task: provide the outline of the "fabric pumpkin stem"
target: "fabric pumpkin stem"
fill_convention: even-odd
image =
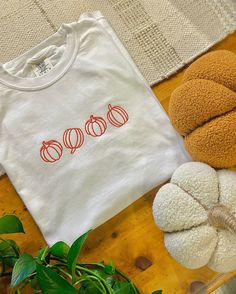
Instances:
[[[236,219],[229,211],[224,205],[217,205],[213,206],[209,213],[208,218],[210,222],[213,226],[221,228],[226,229],[236,234]]]

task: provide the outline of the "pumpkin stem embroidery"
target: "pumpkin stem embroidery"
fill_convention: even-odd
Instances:
[[[116,127],[119,128],[126,124],[129,119],[128,112],[127,114],[126,110],[119,106],[113,106],[110,104],[109,103],[108,108],[107,118],[110,123],[111,124]]]
[[[225,206],[221,204],[217,204],[219,205],[214,205],[209,212],[208,217],[210,224],[214,226],[219,228],[226,229],[236,234],[236,217],[230,213],[229,209]]]
[[[95,122],[96,121],[93,115],[90,116],[90,121],[93,122]]]
[[[42,144],[44,148],[47,148],[48,144],[46,141],[43,141]]]

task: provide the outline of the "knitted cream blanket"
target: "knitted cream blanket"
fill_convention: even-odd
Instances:
[[[69,22],[77,20],[80,14],[89,10],[100,10],[111,24],[118,36],[149,83],[151,85],[166,78],[229,34],[236,29],[236,0],[95,0],[7,0],[0,0],[0,16],[1,38],[0,63],[13,58],[38,43],[51,34],[64,22]]]

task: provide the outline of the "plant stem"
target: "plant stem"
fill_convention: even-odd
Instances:
[[[29,283],[30,283],[30,280],[27,279],[27,281],[26,279],[22,285],[18,287],[14,293],[15,294],[21,294],[21,290]]]
[[[115,269],[116,272],[126,280],[130,282],[131,280],[124,274],[117,269]]]
[[[74,286],[84,281],[88,281],[87,277],[88,278],[91,278],[89,279],[94,280],[98,282],[102,289],[96,285],[94,285],[99,291],[103,291],[100,293],[104,294],[108,294],[107,293],[106,289],[103,284],[100,280],[100,279],[96,277],[93,275],[87,275],[86,278],[82,278],[75,283]]]
[[[4,256],[0,256],[0,259],[15,258],[19,258],[17,256],[13,255],[6,255]]]
[[[105,265],[104,265],[100,263],[79,263],[78,266],[96,266],[100,267],[105,268]]]
[[[61,263],[65,263],[68,262],[64,259],[63,259],[56,257],[50,257],[50,260],[60,261]]]
[[[18,289],[18,290],[22,290],[29,282],[30,284],[30,280],[26,279],[28,280],[23,281],[25,282],[23,283],[22,284]]]
[[[135,293],[139,294],[139,292],[131,280],[124,274],[117,269],[115,269],[116,273],[123,277],[126,281],[130,282],[130,283],[132,287],[135,292]],[[79,266],[97,266],[102,268],[106,268],[104,267],[106,266],[101,263],[80,263]]]
[[[97,275],[92,271],[88,269],[81,266],[79,266],[77,265],[76,267],[78,270],[83,271],[99,279],[103,284],[107,290],[109,294],[114,294],[114,293],[113,289],[109,286],[105,280]]]
[[[49,267],[54,268],[56,268],[58,270],[71,280],[72,280],[72,276],[68,273],[62,269],[58,266],[53,265]]]
[[[98,282],[102,289],[101,288],[102,292],[100,292],[105,294],[107,293],[106,289],[100,279],[94,276],[87,275],[89,276],[86,277],[90,277],[89,278]],[[99,287],[95,285],[96,288],[100,291],[100,288]]]
[[[117,269],[115,269],[116,273],[117,273],[121,276],[127,281],[129,282],[131,286],[135,293],[136,294],[140,294],[140,293],[135,286],[131,280],[124,274]],[[97,266],[103,268],[106,266],[101,263],[80,263],[79,266]]]
[[[82,282],[88,280],[86,278],[82,278],[78,280],[74,285],[75,287],[78,283],[79,284]]]
[[[40,259],[42,261],[46,260],[45,259],[45,257],[49,248],[50,247],[46,246]]]
[[[65,263],[61,264],[57,263],[59,264],[54,264],[49,266],[56,267],[63,267],[68,268],[67,264],[63,264]]]
[[[140,294],[140,293],[135,286],[131,280],[124,274],[117,269],[115,269],[116,272],[126,280],[129,282],[132,288],[135,292],[135,294]]]

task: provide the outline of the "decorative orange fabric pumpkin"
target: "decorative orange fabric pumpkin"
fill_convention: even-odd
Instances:
[[[105,120],[101,117],[96,117],[92,115],[91,115],[89,120],[85,123],[85,130],[87,134],[91,136],[96,137],[100,136],[104,134],[107,128],[107,125]]]
[[[80,148],[83,144],[84,140],[84,135],[81,129],[79,128],[72,128],[65,130],[65,131],[63,135],[63,142],[66,148],[71,149],[71,154],[73,154],[76,150],[76,149]]]
[[[61,158],[63,150],[63,148],[61,144],[57,141],[55,140],[51,140],[49,141],[44,141],[42,142],[42,146],[40,149],[40,155],[43,161],[47,162],[48,163],[53,163],[57,161]]]
[[[174,127],[185,139],[185,144],[186,148],[190,154],[195,160],[204,162],[216,168],[226,168],[236,166],[236,93],[234,92],[236,89],[236,54],[225,50],[208,53],[193,63],[186,71],[183,79],[184,83],[180,86],[172,93],[170,101],[169,112],[170,118]]]
[[[125,123],[126,124],[129,118],[128,114],[122,107],[118,106],[112,106],[110,103],[108,106],[108,110],[107,117],[108,121],[114,126],[118,128],[122,127]]]

